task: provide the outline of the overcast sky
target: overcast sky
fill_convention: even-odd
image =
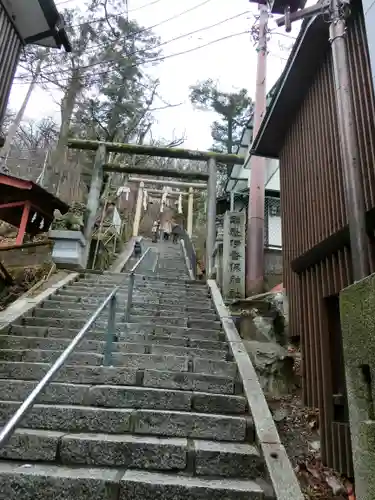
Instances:
[[[244,13],[217,26],[163,45],[163,55],[167,56],[186,51],[211,42],[208,46],[189,53],[168,58],[157,66],[146,69],[149,74],[160,79],[159,95],[170,104],[184,103],[179,106],[155,112],[157,121],[153,128],[153,136],[164,138],[168,140],[185,134],[186,139],[184,146],[193,149],[206,149],[211,146],[210,125],[215,118],[214,114],[196,110],[189,103],[189,86],[200,80],[211,78],[219,81],[220,88],[226,91],[245,87],[254,98],[256,69],[256,52],[248,33],[240,35],[216,42],[214,40],[243,32],[253,26],[257,5],[245,0],[209,0],[202,6],[204,0],[191,0],[187,2],[176,2],[176,0],[128,0],[129,17],[145,27],[153,26],[175,15],[176,19],[163,23],[153,30],[164,42],[171,39],[214,24]],[[298,32],[299,26],[295,25],[290,36],[286,36],[281,28],[272,34],[269,46],[267,81],[267,89],[271,88],[283,69],[292,43]],[[59,108],[57,103],[60,97],[57,91],[46,91],[38,87],[33,95],[26,112],[27,117],[38,118],[49,115],[59,120]],[[26,85],[13,85],[10,101],[10,106],[14,109],[18,108],[27,89]],[[56,4],[67,8],[83,4],[83,0],[56,0]],[[190,12],[180,15],[183,11],[195,6],[199,6]],[[271,20],[270,27],[276,30],[275,20]],[[154,106],[164,106],[159,99]]]

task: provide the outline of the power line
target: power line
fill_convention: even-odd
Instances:
[[[128,11],[129,13],[143,9],[158,3],[163,0],[154,0],[141,6],[130,10]],[[57,8],[58,7],[65,4],[70,3],[75,0],[66,0],[56,3]]]
[[[208,26],[203,27],[187,33],[183,34],[166,41],[160,43],[146,50],[154,50],[160,47],[181,39],[195,34],[218,26],[232,20],[242,16],[248,13],[248,11],[246,11],[235,15]],[[111,59],[104,61],[98,61],[94,63],[82,67],[79,69],[88,69],[95,66],[109,63],[118,62],[118,59]],[[60,74],[60,71],[55,71],[43,74],[42,73],[42,77],[51,76],[58,74]],[[128,58],[140,52],[145,52],[144,50],[139,49],[127,55]],[[150,59],[150,61],[145,61],[145,63],[149,62],[160,61],[169,56],[165,56],[157,59]]]
[[[245,31],[231,34],[211,41],[199,46],[176,53],[165,56],[144,61],[134,65],[129,66],[128,69],[137,67],[140,65],[163,61],[171,58],[187,54],[214,44],[234,37],[239,36],[246,34],[250,34],[248,30]],[[108,74],[108,70],[96,73],[96,77],[97,76]],[[69,82],[76,78],[73,77],[72,78],[62,80]],[[37,82],[40,83],[42,82]]]
[[[115,40],[121,41],[125,41],[133,38],[137,35],[154,29],[166,23],[174,20],[186,14],[199,8],[212,1],[213,0],[204,0],[204,1],[192,7],[161,21],[154,25],[134,31],[123,37],[120,37]],[[98,19],[71,26],[72,27],[77,27],[84,26],[88,24],[92,24],[97,22],[101,22],[106,20],[106,18]],[[97,44],[90,47],[90,51],[99,47],[106,46],[105,42],[100,44]],[[107,17],[118,17],[123,14],[114,14]],[[63,53],[60,55],[65,56],[65,54]]]

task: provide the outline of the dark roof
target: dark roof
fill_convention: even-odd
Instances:
[[[38,0],[41,7],[51,30],[56,43],[59,49],[62,45],[67,52],[72,52],[72,47],[65,30],[63,24],[63,20],[57,9],[56,5],[54,0]]]
[[[24,180],[6,174],[0,173],[0,204],[14,203],[28,201],[32,204],[32,208],[27,227],[27,232],[33,232],[38,233],[40,228],[36,227],[33,223],[32,216],[36,212],[42,216],[45,222],[43,232],[49,227],[54,218],[54,210],[59,210],[63,215],[69,210],[69,206],[65,203],[38,185],[31,181]],[[0,208],[0,219],[18,227],[22,216],[22,206],[15,206],[17,207]]]
[[[54,0],[8,0],[6,3],[0,0],[0,4],[4,7],[19,36],[24,44],[35,44],[48,47],[60,48],[63,46],[67,52],[71,52],[72,48],[63,25],[63,20],[58,11]]]
[[[280,79],[280,83],[271,101],[256,137],[253,142],[251,154],[272,158],[278,158],[286,134],[310,86],[316,72],[329,47],[329,24],[320,15],[303,22],[301,29]]]

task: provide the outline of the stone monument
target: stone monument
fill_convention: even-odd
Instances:
[[[222,293],[225,300],[233,300],[245,297],[245,223],[246,212],[231,212],[227,211],[224,220],[223,245],[223,282]]]

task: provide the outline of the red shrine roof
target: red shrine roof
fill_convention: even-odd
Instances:
[[[27,233],[37,234],[48,230],[54,218],[54,210],[59,210],[63,215],[69,210],[69,206],[40,186],[31,181],[22,179],[2,173],[0,173],[0,219],[14,226],[19,227],[25,202],[29,202],[31,206],[28,220],[26,228]]]

